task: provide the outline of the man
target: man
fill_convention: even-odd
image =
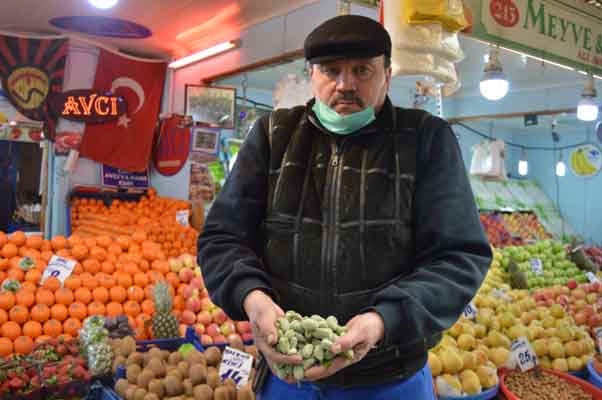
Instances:
[[[428,349],[438,342],[441,333],[455,322],[480,285],[491,259],[491,250],[483,234],[457,141],[447,122],[421,111],[396,109],[389,100],[391,39],[381,25],[369,18],[348,15],[333,18],[312,31],[304,44],[315,98],[303,107],[276,111],[256,124],[239,153],[234,169],[209,214],[199,242],[199,260],[211,298],[234,319],[250,319],[257,346],[270,368],[275,363],[299,364],[299,357],[276,354],[272,346],[277,342],[275,322],[288,309],[307,315],[336,316],[349,330],[333,345],[334,354],[354,348],[355,359],[336,358],[330,367],[316,367],[306,370],[306,381],[296,385],[270,376],[259,391],[262,399],[298,398],[385,399],[433,399],[432,378],[426,362]]]

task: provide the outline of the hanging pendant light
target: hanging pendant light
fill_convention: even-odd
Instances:
[[[499,60],[499,52],[497,48],[495,48],[490,51],[488,61],[484,69],[484,74],[480,82],[480,92],[486,99],[494,101],[499,100],[504,97],[505,97],[509,89],[509,82],[504,72],[501,64]]]
[[[528,163],[526,151],[523,147],[521,154],[521,158],[518,164],[518,172],[520,176],[526,176],[528,173]]]
[[[595,101],[597,94],[595,87],[593,75],[589,74],[585,83],[584,89],[582,93],[582,97],[578,105],[577,112],[577,118],[580,120],[589,122],[594,121],[598,118],[598,106]]]
[[[566,166],[563,160],[563,154],[561,149],[559,159],[556,165],[556,175],[559,177],[564,177],[566,174]]]

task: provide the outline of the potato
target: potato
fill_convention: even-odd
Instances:
[[[195,400],[209,400],[213,399],[213,390],[210,386],[206,384],[195,386],[193,392]]]
[[[255,345],[244,346],[244,351],[252,356],[253,356],[254,360],[257,360],[258,354],[258,353],[257,349]]]
[[[119,345],[119,351],[124,357],[128,357],[132,353],[136,352],[136,343],[133,337],[129,336],[126,336],[126,337],[122,339]]]
[[[126,370],[126,377],[129,383],[132,384],[136,384],[137,382],[138,376],[141,372],[142,370],[140,366],[136,364],[131,364],[133,365],[128,366]]]

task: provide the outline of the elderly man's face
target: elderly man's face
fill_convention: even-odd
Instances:
[[[346,59],[313,65],[311,69],[311,76],[313,93],[317,98],[342,115],[350,114],[361,111],[372,105],[377,113],[383,104],[388,91],[391,77],[391,68],[384,68],[384,55],[372,58],[364,59]]]

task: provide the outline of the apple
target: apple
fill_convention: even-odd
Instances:
[[[220,330],[223,335],[226,336],[236,332],[235,326],[233,322],[229,321],[225,321],[220,327]]]
[[[195,323],[196,321],[196,317],[195,313],[189,310],[184,310],[181,315],[181,322],[187,325],[191,325]]]
[[[187,310],[189,310],[196,314],[197,313],[202,310],[201,309],[201,302],[198,298],[192,297],[187,300],[186,305]]]
[[[586,295],[586,293],[582,288],[578,288],[578,289],[573,290],[571,294],[573,298],[578,299],[576,300],[585,299]]]
[[[184,268],[180,270],[178,275],[181,282],[188,283],[194,278],[194,274],[192,270],[189,268]]]
[[[171,271],[175,273],[179,273],[179,272],[183,267],[182,263],[177,259],[173,258],[172,258],[168,260],[168,263]]]
[[[588,316],[583,312],[579,312],[574,315],[574,319],[577,326],[585,325],[586,324],[588,320]]]
[[[253,334],[250,332],[249,332],[241,335],[243,342],[248,343],[253,341]]]
[[[198,313],[197,317],[197,321],[202,324],[206,326],[210,325],[212,321],[212,317],[210,313],[207,311],[202,311]]]
[[[201,290],[199,289],[203,289],[203,282],[201,278],[199,277],[195,277],[190,280],[190,284],[195,288]]]
[[[602,316],[595,314],[593,315],[591,315],[588,320],[588,324],[590,327],[591,328],[602,326]]]
[[[570,290],[569,287],[565,286],[562,286],[560,289],[560,295],[568,295],[570,294]]]
[[[242,344],[242,339],[240,335],[236,333],[232,333],[226,336],[226,337],[228,344],[232,345],[233,344]]]
[[[242,335],[242,334],[247,333],[252,331],[250,322],[248,321],[237,321],[236,324],[237,332]]]
[[[596,303],[597,299],[598,298],[597,293],[593,293],[591,292],[586,295],[586,300],[588,304],[592,304]]]
[[[196,334],[200,337],[205,334],[206,330],[205,325],[201,324],[201,323],[197,323],[194,327]],[[196,321],[198,322],[198,320]]]
[[[580,312],[584,313],[587,318],[591,317],[590,316],[595,314],[595,310],[593,306],[589,304],[588,304],[581,309]]]
[[[191,286],[189,285],[185,285],[182,294],[183,296],[186,300],[192,297],[193,297],[195,289]]]
[[[206,334],[202,334],[200,338],[201,340],[201,344],[205,347],[209,346],[214,344],[213,338],[210,336]]]
[[[182,254],[179,259],[183,266],[184,267],[192,269],[195,267],[195,260],[193,256],[189,254]]]
[[[575,306],[577,309],[581,309],[585,306],[587,305],[586,301],[582,299],[575,301]]]
[[[210,311],[214,309],[215,307],[213,303],[211,301],[209,297],[203,297],[205,298],[201,298],[200,303],[201,301],[201,310],[206,311]]]
[[[186,324],[180,324],[179,327],[179,333],[180,337],[184,337],[186,336],[187,326]]]
[[[218,345],[222,345],[227,344],[227,340],[225,336],[221,335],[213,336],[214,344]]]
[[[220,329],[218,325],[214,323],[212,323],[207,326],[206,327],[206,333],[212,337],[214,337],[221,334]]]
[[[220,325],[227,321],[228,318],[224,311],[220,308],[216,308],[211,312],[213,320],[216,324],[220,324]]]
[[[571,290],[573,290],[577,288],[577,284],[576,280],[569,280],[567,283],[567,287]]]

